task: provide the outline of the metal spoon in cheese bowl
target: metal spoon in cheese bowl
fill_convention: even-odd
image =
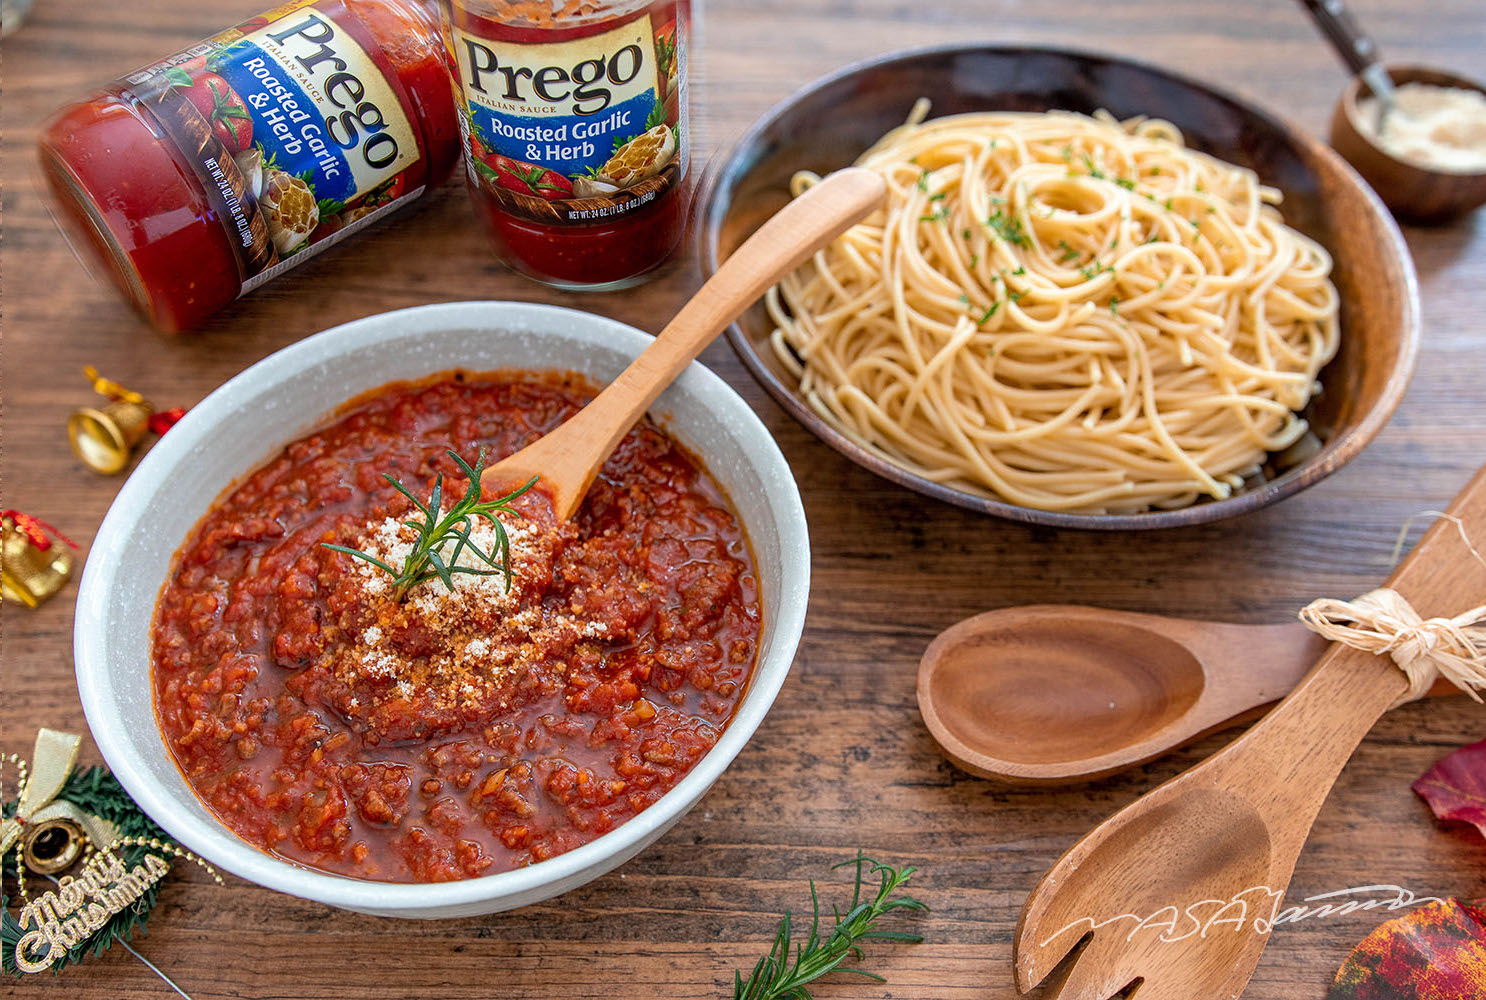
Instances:
[[[1481,143],[1486,113],[1486,87],[1476,81],[1443,69],[1424,66],[1384,66],[1376,43],[1362,31],[1341,0],[1301,0],[1314,20],[1354,75],[1332,113],[1330,144],[1363,176],[1398,219],[1422,225],[1443,223],[1486,204],[1486,152]]]
[[[1396,107],[1396,94],[1393,81],[1381,62],[1377,45],[1359,26],[1342,0],[1302,0],[1303,5],[1343,61],[1367,86],[1377,100],[1375,128],[1379,136],[1384,132],[1387,119]]]
[[[1211,732],[1248,718],[1295,689],[1329,644],[1300,624],[1246,625],[1184,619],[1072,605],[1030,605],[990,611],[959,622],[936,637],[921,658],[917,690],[921,716],[948,758],[968,773],[1012,784],[1044,785],[1093,780],[1144,763]],[[1442,682],[1435,694],[1455,691]]]
[[[557,519],[566,520],[577,510],[603,462],[656,398],[717,335],[775,283],[836,237],[878,207],[886,195],[886,184],[878,174],[859,167],[836,171],[774,215],[729,258],[657,336],[653,344],[575,416],[550,433],[484,471],[481,479],[486,495],[536,479],[552,501]]]

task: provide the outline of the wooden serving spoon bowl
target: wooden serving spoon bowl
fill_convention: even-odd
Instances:
[[[1295,686],[1325,649],[1326,642],[1299,624],[1252,626],[1188,620],[1078,606],[1034,605],[996,610],[969,618],[944,631],[929,645],[920,662],[917,691],[922,718],[951,761],[971,774],[1017,784],[1057,784],[1098,778],[1154,758],[1279,698]]]
[[[950,761],[969,773],[1010,784],[1051,785],[1093,780],[1144,763],[1212,732],[1253,717],[1295,688],[1329,644],[1299,623],[1247,625],[1185,619],[1073,605],[1027,605],[991,611],[963,620],[937,636],[921,658],[916,689],[922,718]],[[1443,681],[1434,693],[1447,694],[1456,690]]]

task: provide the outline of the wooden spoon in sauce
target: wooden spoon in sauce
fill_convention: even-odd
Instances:
[[[885,182],[874,172],[860,168],[846,168],[829,175],[769,219],[731,255],[635,361],[578,413],[550,433],[484,471],[481,484],[487,496],[539,477],[539,486],[551,497],[557,519],[566,520],[576,511],[598,471],[618,443],[673,380],[731,322],[775,283],[844,231],[880,206],[886,194]]]
[[[1061,784],[1096,779],[1154,759],[1186,743],[1248,717],[1291,692],[1330,645],[1298,622],[1274,625],[1245,625],[1189,620],[1079,606],[1031,605],[992,611],[966,619],[939,634],[924,653],[918,673],[917,694],[922,717],[949,760],[969,773],[1016,785]],[[1444,683],[1432,693],[1443,694],[1455,689]]]

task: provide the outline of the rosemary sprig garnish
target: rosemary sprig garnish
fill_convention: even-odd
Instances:
[[[403,523],[418,532],[418,537],[400,569],[359,549],[328,543],[321,543],[325,547],[368,562],[394,577],[394,602],[400,602],[409,590],[429,580],[440,579],[451,592],[454,588],[453,577],[458,574],[481,575],[504,574],[507,592],[511,585],[509,541],[506,531],[496,514],[504,513],[522,516],[509,505],[531,489],[537,481],[536,476],[514,491],[494,500],[482,501],[480,476],[484,466],[485,449],[481,447],[473,467],[451,448],[447,452],[469,479],[466,494],[446,513],[442,513],[443,491],[443,473],[437,474],[428,501],[421,501],[397,479],[384,472],[384,478],[411,502],[422,516],[407,519]],[[471,538],[471,532],[481,517],[495,529],[497,541],[490,551],[482,550]],[[466,548],[490,569],[459,565],[459,558]],[[446,556],[444,550],[451,542],[455,547]]]
[[[852,974],[883,982],[884,976],[842,964],[848,960],[860,961],[863,956],[862,943],[871,939],[918,943],[922,936],[903,932],[873,930],[876,920],[896,910],[927,911],[927,906],[911,896],[898,894],[917,869],[911,866],[898,870],[858,853],[854,859],[832,866],[832,870],[854,865],[856,873],[851,903],[844,915],[833,907],[836,923],[828,937],[820,936],[820,905],[814,881],[810,882],[813,916],[808,937],[801,943],[796,943],[791,957],[792,934],[790,913],[786,911],[768,953],[759,960],[746,980],[735,971],[734,1000],[812,1000],[807,985],[833,972]],[[881,878],[874,898],[863,898],[864,880],[872,874]]]

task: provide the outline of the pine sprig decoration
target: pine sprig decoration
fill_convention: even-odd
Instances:
[[[122,837],[136,837],[145,840],[167,838],[166,834],[141,811],[114,777],[104,767],[75,768],[57,798],[72,802],[85,811],[111,822]],[[131,905],[111,917],[99,931],[71,950],[51,967],[54,973],[79,962],[89,955],[98,955],[110,948],[115,941],[129,941],[136,933],[145,934],[148,916],[155,905],[160,885],[155,883]],[[9,911],[9,898],[0,892],[0,968],[13,975],[22,976],[14,961],[16,947],[23,933],[15,916]],[[121,846],[114,852],[128,869],[140,864],[151,849],[144,846]],[[0,878],[13,881],[17,876],[15,851],[7,851],[0,859]],[[0,817],[8,818],[14,815],[18,801],[13,799],[0,804]],[[42,891],[52,886],[43,881],[36,886]]]
[[[746,979],[735,971],[734,1000],[813,1000],[808,985],[833,972],[857,975],[880,982],[885,977],[844,963],[863,959],[863,942],[874,940],[919,943],[922,937],[913,933],[875,930],[877,920],[896,911],[928,911],[928,907],[919,900],[900,892],[917,869],[911,866],[896,869],[859,853],[854,859],[832,866],[832,870],[855,865],[855,881],[851,902],[844,913],[833,907],[836,924],[827,936],[820,936],[820,904],[814,881],[809,882],[813,913],[809,933],[803,942],[794,943],[789,910],[785,912],[768,953],[759,959]],[[868,878],[879,878],[876,893],[865,899]]]
[[[451,448],[446,451],[469,479],[465,495],[443,514],[443,473],[437,473],[428,501],[420,501],[403,483],[385,472],[383,477],[411,503],[421,516],[407,519],[403,523],[418,532],[418,537],[400,569],[356,548],[321,542],[324,547],[368,562],[394,577],[394,602],[400,602],[410,589],[430,580],[440,579],[451,592],[454,588],[453,576],[460,574],[479,575],[504,574],[507,592],[510,587],[509,537],[496,513],[520,516],[511,506],[512,502],[530,490],[538,480],[536,476],[517,489],[494,500],[482,501],[481,474],[484,467],[485,450],[481,447],[473,467]],[[498,540],[490,551],[482,549],[470,538],[477,519],[485,519],[494,529]],[[459,565],[459,558],[466,549],[490,569]],[[451,553],[444,550],[451,542],[454,546]]]

